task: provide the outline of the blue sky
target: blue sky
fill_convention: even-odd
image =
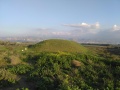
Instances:
[[[57,33],[57,35],[65,34],[69,34],[71,35],[71,32],[78,31],[80,34],[80,36],[87,35],[86,33],[93,33],[97,35],[99,32],[110,29],[110,31],[117,31],[117,33],[120,29],[120,0],[0,0],[0,33],[3,33],[3,35],[23,34],[33,33],[38,33],[38,29],[39,29],[39,33],[43,33],[49,32],[49,34],[54,32],[54,34]],[[93,28],[90,27],[96,27],[93,32],[92,32]],[[98,24],[99,24],[99,28],[98,30],[98,26],[95,25]],[[72,34],[76,34],[74,36],[77,34],[73,33]],[[117,28],[116,29],[116,30],[113,29]]]

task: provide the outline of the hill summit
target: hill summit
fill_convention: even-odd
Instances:
[[[34,49],[34,50],[42,52],[42,51],[45,52],[43,51],[48,52],[60,52],[58,51],[67,52],[75,52],[86,53],[88,50],[83,46],[76,42],[67,40],[55,39],[49,39],[51,40],[47,40],[43,41],[31,46],[29,46],[30,49]]]

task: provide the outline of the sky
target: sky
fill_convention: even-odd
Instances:
[[[45,36],[43,35],[50,36],[64,36],[80,38],[98,38],[103,39],[103,38],[107,39],[111,38],[119,41],[120,37],[120,0],[0,0],[0,36],[21,35],[38,35]]]

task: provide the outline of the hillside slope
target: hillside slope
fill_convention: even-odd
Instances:
[[[31,49],[41,52],[43,51],[48,52],[57,52],[61,51],[66,52],[76,52],[85,53],[89,51],[84,47],[78,43],[77,43],[73,41],[66,40],[54,39],[49,39],[51,40],[47,40],[43,41],[31,46],[29,46],[29,49]]]

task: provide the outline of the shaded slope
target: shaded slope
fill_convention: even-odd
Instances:
[[[89,51],[86,49],[86,48],[79,44],[73,41],[64,40],[56,39],[49,39],[51,40],[47,40],[43,41],[31,46],[29,46],[30,49],[35,50],[40,52],[44,51],[49,52],[57,52],[61,51],[66,52],[76,52],[85,53]]]

